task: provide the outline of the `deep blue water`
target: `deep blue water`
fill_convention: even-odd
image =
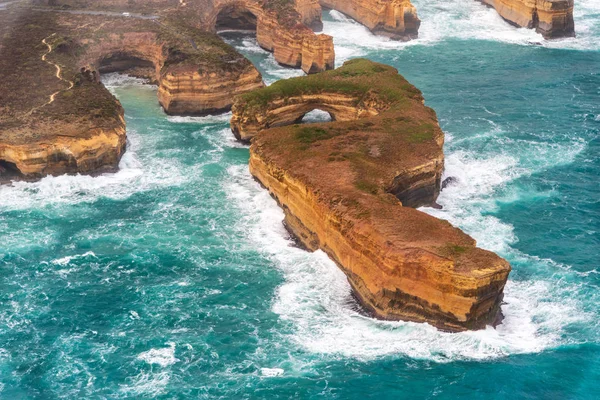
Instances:
[[[435,109],[446,134],[446,174],[459,180],[439,197],[444,210],[424,210],[462,227],[483,246],[505,256],[513,265],[503,308],[506,319],[499,328],[459,334],[441,333],[426,324],[374,321],[355,312],[346,278],[323,253],[308,254],[292,246],[281,224],[283,216],[274,201],[252,180],[247,170],[248,149],[236,143],[228,129],[228,115],[203,118],[165,117],[156,102],[155,89],[125,77],[109,76],[104,80],[125,105],[130,143],[119,172],[98,177],[58,177],[0,188],[0,399],[102,398],[316,398],[361,399],[366,398],[595,399],[600,391],[600,334],[599,321],[600,191],[600,5],[581,0],[576,14],[579,38],[537,45],[542,40],[532,31],[513,29],[477,2],[415,0],[423,22],[420,39],[404,45],[372,36],[360,26],[335,12],[326,14],[325,31],[335,37],[338,61],[362,55],[394,66],[424,93],[427,104]],[[250,38],[229,39],[261,69],[268,83],[300,72],[282,68]]]

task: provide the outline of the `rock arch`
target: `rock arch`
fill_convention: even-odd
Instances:
[[[316,27],[320,26],[320,7],[316,0],[297,0],[280,8],[268,2],[262,2],[255,0],[200,0],[189,5],[195,6],[200,17],[200,26],[207,31],[215,32],[224,27],[234,28],[233,22],[241,22],[242,29],[246,27],[253,27],[255,19],[257,40],[260,46],[273,53],[277,62],[283,65],[300,68],[307,73],[313,73],[333,69],[335,65],[335,55],[332,37],[324,34],[315,34],[309,26]]]
[[[214,18],[214,28],[217,32],[223,30],[229,29],[242,30],[256,30],[258,21],[258,13],[256,9],[247,7],[247,4],[241,1],[235,1],[230,3],[225,4],[218,9],[218,12]]]
[[[322,250],[345,272],[358,300],[370,314],[382,319],[427,322],[443,330],[458,331],[483,328],[496,322],[503,297],[503,290],[510,268],[508,263],[492,253],[477,248],[474,240],[446,222],[419,211],[412,207],[435,204],[443,166],[443,135],[434,112],[425,106],[420,92],[399,75],[394,68],[356,58],[337,70],[288,80],[246,95],[234,105],[234,116],[242,127],[289,119],[305,105],[339,107],[353,111],[353,121],[290,126],[267,129],[256,135],[250,148],[250,172],[274,197],[283,210],[287,230],[309,251]],[[370,110],[378,114],[367,118],[360,118]],[[349,102],[331,100],[336,96]]]
[[[129,52],[119,52],[108,54],[98,60],[97,65],[98,70],[101,74],[117,72],[127,72],[128,74],[140,77],[150,78],[152,81],[156,81],[157,70],[158,66],[155,62],[147,57],[137,55],[137,54]]]
[[[234,95],[264,86],[261,75],[251,63],[240,55],[224,68],[218,68],[219,62],[206,66],[187,62],[186,58],[196,57],[192,54],[183,54],[178,50],[172,50],[170,43],[160,39],[156,34],[147,32],[131,32],[120,36],[116,35],[107,40],[90,45],[80,61],[81,68],[98,81],[102,73],[113,72],[126,72],[134,76],[146,78],[158,85],[158,99],[166,113],[172,115],[202,115],[222,112],[230,109]],[[199,46],[191,37],[184,39],[190,47]]]
[[[198,115],[222,112],[230,109],[234,96],[263,86],[262,77],[250,61],[215,35],[201,30],[178,16],[166,16],[159,21],[155,20],[84,14],[48,13],[42,22],[32,13],[21,18],[14,14],[3,14],[2,28],[7,26],[17,32],[20,27],[37,21],[46,36],[23,35],[8,48],[0,75],[16,70],[19,82],[26,82],[33,75],[23,65],[34,65],[42,85],[4,85],[11,89],[9,99],[25,99],[21,101],[9,100],[0,114],[2,133],[0,140],[0,158],[4,172],[3,182],[9,171],[14,176],[18,171],[27,179],[36,179],[44,176],[68,173],[95,173],[115,170],[126,148],[126,132],[123,109],[120,103],[100,82],[100,74],[119,71],[149,78],[159,85],[158,98],[167,114]],[[21,48],[33,49],[28,58],[19,58]],[[9,70],[6,65],[18,66]]]
[[[385,105],[376,101],[370,96],[365,97],[360,95],[324,91],[320,93],[307,94],[292,96],[276,96],[269,100],[269,105],[259,110],[248,108],[242,96],[234,103],[231,124],[232,131],[238,139],[244,142],[248,142],[260,131],[271,128],[291,125],[300,123],[305,115],[314,110],[321,110],[330,114],[332,121],[343,122],[356,120],[362,118],[372,117],[378,115]]]

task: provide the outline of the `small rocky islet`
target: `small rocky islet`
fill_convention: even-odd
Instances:
[[[99,81],[102,73],[121,72],[147,79],[158,85],[158,99],[167,115],[207,115],[234,109],[231,124],[235,137],[250,144],[250,169],[255,178],[265,186],[285,211],[285,225],[304,248],[325,251],[345,272],[358,300],[376,318],[425,322],[447,331],[478,329],[497,323],[510,265],[495,254],[478,248],[473,239],[448,223],[418,211],[416,207],[435,205],[444,166],[443,136],[434,111],[424,105],[422,94],[391,67],[362,59],[353,60],[334,70],[335,52],[332,37],[320,33],[322,7],[338,10],[362,23],[372,31],[401,41],[417,38],[420,21],[415,7],[407,0],[267,0],[105,1],[101,2],[38,0],[16,2],[0,12],[0,34],[4,38],[0,51],[0,182],[70,173],[94,174],[116,170],[127,145],[123,106]],[[573,35],[573,0],[483,0],[510,23],[536,29],[548,38]],[[302,69],[308,76],[278,82],[266,88],[254,65],[215,34],[220,29],[255,28],[259,45],[272,52],[279,64]],[[303,116],[317,108],[331,114],[332,123],[300,125]]]

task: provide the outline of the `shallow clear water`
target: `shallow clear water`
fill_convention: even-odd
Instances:
[[[600,7],[595,0],[579,0],[576,18],[579,38],[547,43],[533,32],[508,26],[492,11],[475,2],[414,0],[423,21],[420,39],[407,43],[392,42],[369,34],[364,28],[335,12],[326,13],[325,31],[335,37],[338,61],[363,55],[392,65],[423,91],[428,105],[434,108],[447,135],[446,174],[459,180],[439,197],[444,210],[424,210],[462,227],[483,246],[505,256],[514,266],[506,291],[505,322],[497,329],[457,334],[441,333],[426,324],[374,321],[356,312],[344,274],[322,253],[309,254],[292,246],[281,224],[283,215],[269,195],[254,182],[247,171],[248,149],[236,143],[228,128],[228,115],[202,118],[165,117],[156,103],[155,89],[128,78],[109,76],[104,80],[125,105],[130,143],[119,172],[98,177],[64,176],[0,187],[0,398],[34,398],[357,398],[595,398],[600,389],[599,302],[600,211],[598,177],[600,173]],[[227,37],[262,69],[267,82],[301,73],[280,67],[251,38]]]

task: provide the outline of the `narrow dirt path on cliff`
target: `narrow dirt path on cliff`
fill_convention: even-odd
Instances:
[[[48,102],[34,108],[27,113],[27,115],[30,115],[37,110],[42,108],[54,102],[57,95],[61,92],[71,90],[74,86],[74,82],[63,78],[62,75],[62,71],[61,67],[57,64],[52,62],[47,59],[48,55],[53,51],[52,45],[46,41],[56,35],[54,32],[53,34],[43,39],[42,42],[44,44],[48,47],[48,51],[43,55],[42,54],[41,60],[56,68],[56,78],[70,85],[67,89],[62,89],[51,94]]]

